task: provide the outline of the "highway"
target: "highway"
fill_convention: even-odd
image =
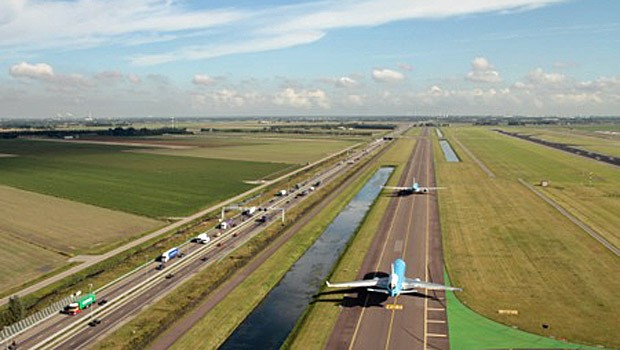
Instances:
[[[248,219],[238,214],[234,219],[235,227],[224,232],[218,237],[214,237],[208,245],[187,242],[180,247],[184,257],[171,260],[162,272],[155,268],[159,263],[150,262],[107,285],[97,290],[98,299],[106,298],[109,302],[102,306],[94,306],[75,316],[57,315],[29,330],[15,338],[20,348],[37,349],[80,349],[90,344],[103,334],[112,329],[136,314],[144,307],[152,303],[169,292],[182,281],[190,277],[203,268],[225,256],[260,232],[269,225],[278,221],[282,209],[288,209],[302,201],[309,196],[299,196],[295,195],[307,190],[319,180],[324,184],[330,181],[350,168],[350,163],[346,160],[333,165],[306,181],[297,189],[292,189],[290,195],[269,200],[260,206],[269,210],[257,212],[255,218],[265,215],[271,217],[265,225],[253,219]],[[374,150],[381,147],[386,142],[373,142],[364,149],[352,154],[348,159],[355,160],[372,154]],[[100,324],[94,327],[87,324],[94,319],[102,320]],[[214,232],[210,232],[210,236],[214,236]]]
[[[449,343],[444,292],[420,290],[414,294],[405,294],[394,298],[378,293],[371,293],[364,291],[356,291],[345,294],[342,303],[342,310],[327,345],[328,349],[449,349]],[[437,196],[436,191],[428,194],[414,194],[406,196],[396,196],[392,198],[380,225],[380,229],[364,259],[358,278],[371,278],[389,273],[391,263],[397,258],[403,258],[407,265],[406,276],[443,284],[443,262]],[[433,151],[429,130],[425,129],[418,141],[415,149],[399,181],[399,186],[410,186],[414,177],[422,186],[435,186]]]

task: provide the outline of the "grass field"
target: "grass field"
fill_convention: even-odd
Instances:
[[[324,349],[340,313],[339,301],[316,303],[312,304],[307,311],[303,319],[297,326],[287,341],[287,347],[294,349]],[[355,280],[361,267],[364,257],[360,252],[365,252],[370,249],[370,245],[391,198],[387,196],[380,196],[376,201],[363,222],[355,236],[338,263],[329,279],[341,281]],[[383,166],[395,166],[395,170],[387,184],[395,187],[403,172],[407,161],[411,155],[416,141],[412,139],[399,139],[394,147],[381,157],[379,164]]]
[[[620,138],[609,137],[604,134],[591,133],[587,133],[581,130],[575,130],[563,128],[512,128],[505,129],[527,134],[532,135],[539,139],[566,144],[585,150],[597,152],[607,155],[616,157],[620,157]]]
[[[492,180],[453,142],[453,146],[463,159],[462,163],[447,163],[443,158],[435,141],[436,167],[439,185],[448,187],[439,196],[446,265],[452,282],[464,288],[459,297],[468,307],[489,318],[531,332],[543,334],[542,323],[550,325],[545,335],[568,339],[573,342],[618,347],[620,343],[615,334],[619,319],[616,311],[620,308],[617,292],[620,288],[620,272],[618,258],[518,182],[517,176],[534,183],[543,178],[550,178],[554,187],[561,184],[569,195],[565,198],[575,203],[582,201],[575,175],[594,166],[608,182],[595,185],[599,194],[615,190],[610,183],[615,176],[605,170],[615,169],[557,151],[499,135],[485,129],[460,128],[455,131],[460,141],[468,148],[498,176]],[[591,198],[588,213],[606,211],[599,199]],[[518,316],[498,315],[499,309],[513,309],[519,312]],[[455,133],[454,128],[443,128],[450,138]]]
[[[459,140],[485,163],[498,177],[513,180],[519,177],[533,184],[538,184],[542,179],[550,180],[551,186],[541,189],[566,209],[583,221],[617,247],[620,247],[620,214],[620,172],[618,168],[592,160],[506,136],[482,128],[460,128],[457,133]]]
[[[189,157],[173,157],[150,154],[139,154],[124,152],[128,147],[19,140],[0,141],[0,153],[16,154],[18,157],[0,158],[0,184],[73,200],[80,202],[150,217],[175,217],[187,215],[201,208],[252,188],[245,180],[256,180],[290,167],[286,164],[253,162],[218,159],[200,159]]]
[[[230,135],[226,136],[206,134],[197,136],[147,139],[164,143],[172,143],[178,145],[194,146],[188,149],[147,149],[137,150],[134,152],[218,159],[232,159],[265,162],[273,162],[293,164],[303,164],[315,161],[355,144],[360,141],[352,140],[343,140],[327,138],[306,138],[304,134],[294,139],[289,135],[278,137],[273,135],[267,136]]]
[[[69,256],[78,253],[88,253],[101,248],[118,240],[124,240],[161,225],[161,222],[148,218],[93,206],[0,185],[0,241],[4,244],[0,245],[0,292],[4,290],[23,283],[42,274],[47,273],[65,264]]]
[[[498,349],[513,349],[517,348],[542,349],[587,349],[592,350],[600,348],[577,345],[550,338],[529,333],[500,324],[482,316],[476,313],[461,303],[456,297],[454,293],[446,293],[446,298],[448,306],[448,318],[450,330],[450,342],[451,348],[461,350]]]
[[[42,274],[60,267],[66,262],[67,257],[46,249],[26,243],[18,238],[8,234],[0,227],[0,240],[2,243],[0,246],[0,293],[16,285],[19,285]]]

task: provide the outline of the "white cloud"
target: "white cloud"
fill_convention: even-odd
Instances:
[[[475,57],[471,64],[473,69],[467,75],[466,79],[473,82],[494,83],[498,83],[502,81],[502,79],[499,73],[489,62],[486,58],[482,57]]]
[[[402,81],[406,77],[402,73],[392,70],[384,68],[385,69],[373,69],[372,74],[371,73],[373,80],[382,83],[393,83]]]
[[[345,100],[348,105],[360,106],[364,105],[364,101],[365,97],[361,95],[355,94],[349,94],[348,96],[347,94],[346,100]]]
[[[195,74],[192,80],[192,83],[196,85],[211,85],[215,84],[216,80],[210,76],[209,75],[201,74]]]
[[[22,62],[12,66],[9,70],[10,75],[17,78],[24,77],[35,79],[49,79],[54,76],[54,72],[53,68],[49,65],[45,63],[30,64],[26,62]]]
[[[312,31],[310,32],[298,32],[275,36],[261,37],[229,43],[205,46],[201,46],[185,47],[181,49],[163,54],[155,54],[139,55],[129,58],[132,63],[138,65],[153,65],[171,62],[181,60],[197,60],[206,59],[235,54],[268,51],[288,47],[311,43],[321,39],[326,34],[322,32]]]
[[[117,45],[142,47],[147,44],[167,42],[159,47],[151,45],[148,54],[138,53],[129,58],[131,62],[142,65],[151,65],[180,60],[201,60],[226,55],[280,49],[314,42],[324,37],[329,30],[340,28],[374,26],[396,21],[421,18],[438,18],[471,14],[531,9],[567,0],[506,0],[502,1],[474,0],[467,1],[455,0],[431,1],[393,0],[317,1],[291,5],[233,7],[229,5],[205,10],[190,6],[184,1],[162,0],[83,0],[67,1],[5,0],[0,3],[0,49],[8,52],[50,49],[79,49],[90,47]],[[226,35],[232,32],[244,33],[236,40],[231,42]],[[187,44],[188,38],[200,38],[192,44]],[[218,42],[223,44],[195,44],[201,42]]]
[[[287,88],[277,93],[272,102],[277,105],[284,105],[296,108],[311,108],[317,106],[326,109],[330,109],[330,101],[325,91],[319,89],[311,90],[302,89],[298,90],[291,88]]]
[[[551,85],[558,84],[562,83],[566,81],[566,75],[559,73],[548,73],[544,72],[542,68],[537,68],[529,73],[526,78],[531,83],[540,85],[541,84]]]

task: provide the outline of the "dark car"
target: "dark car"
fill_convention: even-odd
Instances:
[[[107,304],[108,300],[104,298],[105,299],[101,299],[98,303],[99,306],[103,306],[103,305]]]
[[[155,268],[158,270],[163,270],[165,268],[165,264],[160,264]]]
[[[166,279],[170,279],[174,277],[174,274],[172,273],[170,273],[165,276]]]
[[[101,323],[101,320],[99,319],[94,319],[88,323],[89,326],[94,327]]]

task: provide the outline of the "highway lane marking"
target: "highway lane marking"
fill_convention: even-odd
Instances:
[[[427,310],[430,311],[445,311],[445,308],[438,308],[428,307]]]
[[[396,208],[388,229],[388,234],[382,248],[380,256],[375,267],[375,271],[378,269],[381,262],[387,246],[388,241],[392,234],[393,230],[393,226],[397,216],[396,214],[399,210],[402,199],[401,197],[398,197]],[[360,315],[357,322],[350,344],[348,348],[349,350],[353,349],[354,344],[362,322],[366,309],[369,297],[369,294],[366,294],[363,307]],[[417,143],[414,152],[413,159],[411,163],[412,164],[411,168],[407,169],[407,173],[414,172],[414,168],[417,163],[413,161],[418,156],[417,147]],[[411,177],[409,176],[404,178],[406,180]]]
[[[445,334],[429,333],[427,333],[427,337],[434,337],[441,338],[445,338],[448,336]]]
[[[431,319],[427,320],[428,323],[440,324],[444,324],[447,322],[444,320],[429,320]]]
[[[393,303],[395,304],[389,304],[385,306],[386,309],[391,310],[401,310],[403,309],[403,305],[401,304],[397,304]]]

